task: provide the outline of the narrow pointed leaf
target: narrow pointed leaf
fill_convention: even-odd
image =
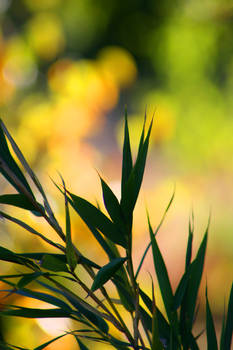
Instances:
[[[158,321],[156,308],[154,292],[154,288],[153,281],[152,282],[152,308],[153,312],[152,319],[152,343],[151,350],[163,350],[163,348],[162,344],[160,340],[159,333]]]
[[[121,197],[123,197],[125,189],[126,183],[127,183],[133,167],[132,159],[132,155],[131,150],[129,133],[127,115],[127,110],[125,110],[125,123],[124,136],[123,151],[122,170],[121,190]]]
[[[174,297],[174,309],[178,309],[182,303],[185,293],[187,289],[188,283],[190,277],[191,271],[191,269],[188,269],[183,275],[176,290]]]
[[[87,346],[75,335],[74,334],[76,341],[77,339],[77,342],[79,346],[80,350],[89,350]]]
[[[167,206],[165,210],[161,220],[154,233],[154,236],[156,236],[165,219],[167,213],[174,199],[175,193],[175,188],[173,192],[173,193]],[[151,241],[147,246],[144,252],[140,262],[137,270],[135,275],[135,279],[137,279],[137,277],[143,264],[145,258],[149,249],[151,246]]]
[[[17,285],[18,288],[22,288],[24,287],[33,281],[34,281],[39,277],[43,275],[43,273],[39,271],[29,274],[25,274],[18,282]]]
[[[232,285],[229,298],[227,314],[226,319],[225,329],[224,334],[224,350],[230,350],[231,348],[232,339],[233,331],[233,283]]]
[[[2,122],[0,119],[0,171],[2,174],[7,180],[10,183],[14,186],[19,193],[21,193],[21,189],[17,184],[8,174],[2,165],[1,160],[2,159],[10,170],[11,170],[24,186],[34,199],[33,193],[25,177],[17,164],[11,154],[9,150],[2,126]]]
[[[56,257],[50,254],[44,254],[41,263],[41,267],[42,267],[50,271],[59,272],[69,272],[68,268],[67,267],[66,263],[65,263]]]
[[[206,288],[206,325],[207,343],[207,350],[218,350],[217,340],[216,335],[212,314],[209,303],[208,299],[207,290],[207,286]]]
[[[64,310],[60,309],[37,309],[31,308],[17,307],[19,308],[0,311],[0,314],[8,316],[12,316],[28,318],[65,318],[63,317],[71,318],[72,316],[70,313]]]
[[[186,270],[187,270],[190,264],[192,255],[192,250],[193,234],[193,224],[191,227],[191,223],[189,219],[189,232],[187,248],[186,253],[186,259],[185,266]]]
[[[77,258],[72,241],[71,234],[71,223],[70,218],[69,207],[66,190],[65,183],[62,177],[61,176],[62,180],[64,189],[65,207],[66,227],[66,253],[68,265],[70,266],[71,271],[74,271],[76,267],[78,262]]]
[[[126,260],[126,258],[116,258],[100,269],[97,274],[92,285],[91,290],[94,291],[101,287],[109,280],[114,276],[116,272],[123,264]]]
[[[111,220],[110,220],[98,209],[90,203],[84,199],[73,194],[69,192],[70,196],[71,196],[72,200],[73,207],[87,225],[93,227],[97,229],[104,234],[104,235],[115,243],[120,245],[126,248],[127,246],[126,238],[122,234],[116,227]]]
[[[148,216],[148,220],[150,237],[152,245],[152,249],[154,264],[155,272],[156,272],[159,285],[164,304],[169,321],[173,321],[172,310],[172,306],[174,305],[174,301],[173,294],[168,274],[163,258],[158,246],[155,238],[150,224],[149,218]]]
[[[24,209],[32,211],[36,216],[42,216],[42,214],[36,210],[36,209],[34,206],[24,194],[8,194],[4,195],[1,195],[0,198],[0,203],[14,206]],[[36,204],[41,207],[42,210],[44,208],[38,203]]]
[[[67,335],[68,334],[64,334],[60,335],[54,338],[39,346],[33,349],[34,350],[42,350],[55,341]]]
[[[34,262],[27,258],[18,256],[18,255],[6,248],[0,246],[0,260],[16,263],[22,265],[29,267],[33,267],[37,269],[38,269],[37,265]]]
[[[182,306],[183,309],[182,312],[185,312],[186,316],[187,321],[188,319],[189,329],[191,330],[194,317],[195,310],[198,292],[202,276],[204,265],[205,255],[207,243],[208,231],[208,226],[198,251],[195,260],[191,263],[190,267],[191,271],[190,272],[190,276],[187,288],[185,297],[185,301]]]
[[[119,229],[123,235],[126,234],[126,229],[125,225],[124,218],[121,207],[116,196],[115,195],[105,181],[101,178],[100,177],[101,181],[102,188],[104,203],[106,208],[112,220],[116,225]]]
[[[152,120],[144,142],[141,146],[141,141],[140,144],[139,149],[136,161],[124,189],[121,200],[121,206],[124,213],[126,213],[126,217],[130,217],[132,213],[136,203],[142,182],[143,177],[144,173],[147,155],[150,135],[152,127]]]

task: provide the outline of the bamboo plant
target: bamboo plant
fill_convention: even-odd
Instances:
[[[173,195],[157,228],[153,229],[148,213],[148,244],[137,268],[133,260],[132,242],[133,215],[143,178],[152,126],[152,120],[147,131],[145,119],[140,138],[136,158],[133,162],[126,111],[125,119],[121,184],[121,199],[119,200],[105,181],[100,177],[104,205],[108,214],[104,213],[99,206],[95,206],[68,189],[62,176],[60,185],[55,183],[59,195],[63,196],[65,212],[65,223],[59,223],[46,195],[46,192],[4,124],[0,120],[0,173],[14,188],[17,193],[0,195],[0,202],[3,206],[0,212],[0,217],[12,222],[24,229],[30,234],[37,236],[51,246],[52,250],[41,252],[15,252],[0,245],[0,260],[19,266],[22,272],[0,276],[0,280],[7,286],[2,292],[36,299],[47,304],[50,308],[42,309],[30,308],[17,305],[7,305],[4,299],[4,306],[0,312],[0,317],[43,318],[68,318],[72,320],[73,330],[65,331],[59,336],[33,349],[40,350],[62,337],[73,336],[77,343],[77,349],[85,350],[94,348],[95,341],[111,345],[114,349],[157,350],[167,349],[176,350],[199,349],[198,337],[193,330],[197,309],[197,299],[204,266],[209,224],[207,227],[196,255],[192,255],[193,230],[193,220],[190,219],[185,262],[185,269],[176,290],[172,289],[167,269],[157,241],[157,235],[174,197]],[[230,350],[232,337],[233,317],[233,288],[231,288],[226,314],[223,315],[222,328],[218,342],[206,287],[206,334],[208,350]],[[100,246],[108,261],[104,266],[100,266],[76,246],[72,239],[70,209],[74,211],[83,221]],[[9,206],[14,206],[29,211],[45,220],[57,235],[59,243],[50,239],[27,223],[2,211]],[[155,276],[151,277],[151,295],[145,293],[144,286],[139,284],[138,280],[148,249],[152,250],[154,269],[166,313],[162,313],[156,303],[154,287]],[[79,273],[80,264],[91,280],[91,284],[85,283]],[[2,342],[1,349],[26,349],[15,345]],[[130,323],[125,322],[122,311],[130,315]],[[110,323],[112,328],[118,331],[119,337],[114,336],[110,330]],[[85,297],[79,296],[76,285],[83,290]],[[117,291],[118,299],[112,297],[113,288]],[[39,193],[43,201],[38,201],[35,193]]]

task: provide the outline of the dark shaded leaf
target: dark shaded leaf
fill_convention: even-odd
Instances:
[[[89,348],[85,345],[84,344],[77,336],[78,335],[73,334],[79,346],[80,350],[89,350]]]
[[[73,311],[72,310],[70,306],[67,303],[53,295],[46,293],[37,291],[33,291],[26,288],[22,288],[24,289],[17,290],[13,293],[24,296],[38,300],[45,302],[58,307],[69,312]]]
[[[71,233],[71,225],[69,209],[69,205],[67,197],[66,186],[65,188],[65,183],[62,177],[61,177],[63,184],[64,189],[65,207],[66,227],[66,255],[68,264],[70,267],[71,271],[74,271],[77,265],[78,261],[74,247],[72,242]]]
[[[193,234],[194,226],[193,221],[194,223],[193,214],[192,217],[192,226],[191,223],[190,219],[189,221],[189,232],[187,248],[186,252],[186,256],[185,269],[187,270],[190,264],[192,255],[192,248]]]
[[[99,270],[96,276],[92,285],[91,290],[94,291],[101,287],[110,279],[114,276],[116,272],[123,264],[126,260],[126,258],[116,258],[111,261],[106,265]]]
[[[41,350],[45,348],[52,343],[57,340],[67,335],[68,334],[64,334],[60,335],[56,337],[51,340],[50,340],[43,344],[33,349],[34,350]]]
[[[121,197],[125,196],[124,195],[125,189],[127,183],[133,167],[132,156],[131,150],[129,133],[127,115],[127,109],[125,109],[125,120],[124,137],[123,150],[122,167],[122,171],[121,190]]]
[[[189,267],[188,269],[183,275],[176,290],[174,297],[174,305],[173,307],[175,310],[179,308],[182,303],[184,297],[188,284],[188,283],[190,276],[191,270]]]
[[[152,341],[151,350],[163,350],[163,346],[160,340],[159,333],[158,321],[156,305],[155,300],[154,292],[154,288],[153,281],[152,282],[152,307],[153,305],[152,310],[153,314],[152,315]]]
[[[17,164],[13,158],[9,150],[2,126],[2,122],[0,119],[0,171],[2,174],[13,187],[20,193],[22,193],[22,190],[19,186],[9,175],[3,167],[3,164],[1,160],[2,159],[13,174],[18,178],[25,188],[34,199],[34,197],[33,193],[25,177]]]
[[[42,267],[50,271],[57,272],[69,272],[69,271],[66,264],[55,256],[51,254],[44,254],[42,258],[41,264],[41,268]]]
[[[148,221],[150,237],[152,246],[152,250],[153,256],[154,266],[158,281],[161,293],[166,311],[169,320],[172,322],[174,321],[174,317],[175,313],[172,312],[172,307],[174,304],[174,299],[172,290],[167,270],[161,253],[157,244],[156,239],[153,233],[150,223],[149,217],[148,216]]]
[[[38,309],[30,308],[18,307],[14,309],[5,310],[1,311],[0,312],[1,315],[12,316],[28,318],[58,318],[62,317],[72,318],[71,314],[65,310],[59,309]]]
[[[22,288],[29,284],[30,283],[35,280],[39,277],[43,275],[44,274],[40,271],[36,271],[36,272],[30,274],[26,274],[18,281],[17,286],[18,288]]]
[[[165,219],[167,213],[173,201],[175,194],[175,188],[173,192],[173,193],[169,202],[166,208],[161,220],[154,233],[153,232],[154,236],[156,236]],[[151,246],[151,241],[147,246],[142,257],[137,270],[135,275],[135,279],[137,279],[137,277],[143,264],[145,258],[148,251]]]
[[[207,286],[206,289],[206,325],[207,343],[207,350],[218,350],[218,346],[217,342],[216,333],[215,329],[212,315],[208,299],[207,290]]]
[[[42,216],[42,214],[35,209],[35,207],[24,194],[8,194],[4,195],[1,195],[0,198],[0,203],[14,206],[24,209],[29,210],[34,214],[37,216]],[[42,211],[43,209],[42,205],[37,202],[37,205],[41,207]]]
[[[33,267],[37,269],[38,269],[38,267],[34,262],[27,258],[18,256],[18,254],[16,254],[8,249],[1,246],[0,247],[0,260],[16,263],[22,265],[29,267]]]
[[[110,220],[98,209],[90,203],[84,199],[73,194],[69,192],[70,196],[71,196],[72,200],[73,207],[87,225],[93,227],[97,229],[104,234],[104,235],[115,243],[120,245],[126,248],[127,246],[126,238],[116,227],[111,220]]]
[[[122,210],[127,218],[131,217],[135,206],[140,189],[144,173],[145,166],[148,149],[149,144],[149,140],[152,127],[152,120],[148,132],[144,141],[142,142],[143,137],[144,133],[144,126],[142,133],[137,158],[129,177],[127,182],[124,187],[124,190],[122,194],[121,203]]]
[[[191,263],[190,268],[190,277],[188,283],[188,284],[185,295],[185,299],[183,303],[182,304],[182,308],[181,313],[184,312],[186,316],[185,317],[186,321],[188,322],[187,325],[190,330],[191,330],[194,318],[197,297],[200,284],[202,276],[204,266],[204,262],[207,243],[208,229],[209,225],[209,223],[205,233],[205,234],[198,251],[195,260]]]
[[[232,339],[233,331],[233,283],[232,285],[229,298],[227,314],[226,319],[224,334],[224,350],[230,350],[231,348]]]
[[[127,234],[126,227],[124,220],[124,218],[121,207],[116,196],[115,195],[105,181],[101,178],[100,177],[102,189],[104,202],[106,208],[113,222],[114,222],[121,232],[121,234],[126,235]]]

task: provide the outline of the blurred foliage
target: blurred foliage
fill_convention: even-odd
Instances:
[[[158,1],[148,0],[107,1],[79,0],[0,0],[0,112],[25,154],[30,164],[41,173],[42,183],[48,182],[49,193],[55,194],[55,190],[47,176],[56,177],[56,170],[60,171],[73,191],[87,197],[94,192],[98,199],[100,187],[93,166],[103,169],[109,176],[118,194],[119,188],[119,152],[116,146],[122,139],[121,134],[124,103],[128,105],[130,123],[133,127],[136,140],[139,133],[138,126],[146,107],[149,114],[155,113],[155,125],[152,137],[153,156],[150,161],[151,169],[146,175],[145,190],[148,205],[155,208],[155,218],[160,217],[170,194],[171,183],[177,182],[177,196],[175,207],[161,241],[168,254],[172,255],[174,244],[188,237],[180,237],[181,226],[187,227],[186,217],[193,203],[195,215],[198,219],[197,230],[206,222],[210,204],[213,212],[212,239],[209,246],[213,256],[207,264],[216,272],[216,278],[210,281],[216,291],[216,311],[222,309],[222,285],[218,281],[223,269],[226,277],[231,274],[233,261],[232,253],[233,157],[233,97],[233,47],[232,43],[233,27],[233,5],[231,1],[223,0]],[[138,238],[136,257],[144,246],[145,236],[141,221],[145,205],[142,199],[139,207],[134,231]],[[9,227],[13,245],[35,244],[26,237],[13,233],[13,228]],[[77,240],[87,236],[81,223],[76,222]],[[166,230],[174,230],[174,241],[167,241]],[[183,268],[178,262],[172,283],[176,283],[179,271]],[[84,249],[93,249],[87,239],[82,241]],[[215,261],[216,250],[221,258],[218,267]],[[5,186],[1,179],[0,185],[1,191]],[[63,215],[62,205],[59,214]],[[5,233],[0,233],[7,240]],[[171,264],[175,265],[170,256]]]

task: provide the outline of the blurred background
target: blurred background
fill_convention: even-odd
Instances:
[[[157,226],[176,185],[176,192],[174,203],[158,236],[159,243],[166,260],[172,284],[175,288],[184,269],[184,261],[188,232],[188,222],[193,209],[195,224],[194,253],[203,235],[211,212],[211,222],[206,263],[200,299],[200,323],[197,327],[197,332],[202,330],[201,317],[204,306],[204,290],[207,280],[210,303],[214,311],[216,323],[220,320],[230,289],[233,267],[233,178],[233,43],[233,2],[226,0],[184,0],[156,2],[151,0],[118,1],[98,0],[0,0],[0,110],[1,116],[32,167],[37,173],[47,192],[60,221],[64,222],[64,204],[50,178],[59,182],[58,170],[62,174],[69,189],[93,202],[101,200],[101,190],[96,168],[117,194],[120,194],[121,154],[124,109],[127,104],[133,150],[135,154],[145,112],[149,119],[154,115],[154,125],[142,193],[136,209],[134,231],[134,255],[136,268],[149,239],[146,221],[146,206],[149,211],[153,227]],[[34,347],[72,326],[64,320],[54,328],[54,323],[8,319],[4,324],[4,335],[6,340],[19,346]],[[14,226],[3,222],[0,227],[1,245],[19,252],[46,249],[40,241]],[[98,247],[89,243],[94,241],[77,216],[73,216],[73,236],[81,251],[93,260],[97,257],[106,263],[106,258]],[[19,210],[16,214],[38,229],[53,237],[47,226],[27,213]],[[149,293],[151,285],[149,272],[154,273],[149,253],[139,280],[143,281],[145,289]],[[72,337],[66,337],[50,345],[48,349],[76,348]],[[11,189],[1,177],[0,182],[1,193],[8,193]],[[21,297],[20,304],[30,306],[29,301]],[[9,272],[9,265],[0,268],[5,273]]]

